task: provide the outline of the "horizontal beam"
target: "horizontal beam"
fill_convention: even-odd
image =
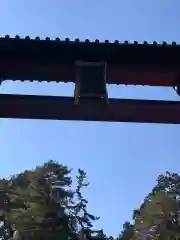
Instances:
[[[36,59],[30,59],[27,57],[10,57],[4,57],[4,58],[0,56],[0,78],[1,76],[5,79],[20,80],[33,80],[44,81],[67,82],[75,82],[76,78],[76,69],[74,64],[66,62],[48,61],[47,62]],[[128,66],[124,66],[112,64],[107,64],[107,83],[110,84],[140,85],[157,86],[174,86],[178,79],[178,75],[179,69],[174,67],[160,68],[155,67]]]
[[[0,94],[0,118],[8,118],[31,119],[40,119],[63,120],[93,121],[118,122],[129,122],[152,123],[180,124],[180,102],[170,101],[145,100],[115,99],[110,99],[110,105],[107,105],[103,102],[86,101],[82,101],[79,105],[75,105],[73,97],[65,97],[43,96],[24,95],[20,95]]]
[[[131,44],[125,43],[91,42],[70,41],[29,39],[30,38],[22,39],[18,37],[14,38],[5,37],[7,38],[0,38],[0,78],[16,80],[33,80],[46,81],[69,82],[75,82],[76,78],[75,60],[90,61],[107,61],[107,83],[112,84],[142,85],[157,86],[172,86],[176,84],[179,79],[180,53],[180,45],[172,44],[173,45],[163,44]]]

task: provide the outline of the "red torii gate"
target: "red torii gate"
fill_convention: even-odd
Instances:
[[[29,80],[64,82],[77,82],[77,67],[76,62],[80,60],[85,63],[96,63],[93,67],[89,68],[92,72],[97,70],[96,64],[104,62],[106,66],[105,70],[106,80],[107,84],[143,85],[152,86],[175,87],[179,95],[180,72],[179,68],[180,64],[180,46],[175,43],[169,44],[165,42],[161,44],[154,43],[150,45],[146,42],[139,44],[137,42],[131,43],[126,42],[120,43],[117,41],[111,43],[107,41],[100,43],[97,39],[94,43],[88,40],[81,42],[77,39],[73,41],[67,39],[63,41],[59,39],[51,40],[48,38],[41,40],[39,38],[31,39],[28,37],[22,39],[17,35],[14,39],[7,36],[4,38],[0,38],[0,74],[1,82],[7,79],[24,81]],[[0,118],[43,119],[70,120],[99,121],[120,122],[163,123],[169,123],[180,124],[180,102],[176,101],[168,101],[124,99],[108,99],[107,105],[99,94],[98,99],[93,97],[93,92],[89,91],[90,95],[85,99],[81,99],[79,103],[75,104],[74,97],[64,97],[42,96],[26,95],[0,94]],[[86,84],[85,78],[80,84]]]

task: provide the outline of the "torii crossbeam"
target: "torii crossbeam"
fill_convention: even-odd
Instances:
[[[79,40],[71,41],[67,39],[63,41],[59,39],[51,40],[48,38],[41,40],[39,38],[31,39],[28,37],[21,39],[17,35],[14,39],[7,36],[4,38],[0,38],[0,77],[2,82],[7,79],[16,80],[30,80],[64,82],[73,82],[77,83],[77,61],[88,63],[93,63],[97,67],[101,63],[101,67],[106,76],[106,83],[113,84],[138,85],[176,87],[179,94],[180,72],[179,68],[180,64],[180,46],[175,43],[169,45],[165,42],[161,44],[154,43],[149,45],[145,42],[139,45],[137,42],[131,43],[126,42],[122,43],[117,42],[111,43],[107,41],[100,43],[99,41],[91,42],[88,40],[81,42]],[[0,95],[0,118],[14,118],[74,120],[97,121],[122,122],[167,123],[180,124],[180,102],[169,101],[114,99],[108,99],[108,105],[103,100],[99,94],[98,99],[94,98],[94,93],[98,94],[102,93],[106,97],[106,90],[91,92],[87,88],[86,83],[79,80],[79,84],[85,86],[77,93],[81,94],[82,89],[86,95],[85,99],[78,95],[81,100],[77,106],[74,102],[74,98],[64,97],[15,95],[6,94]],[[93,70],[98,77],[100,72]]]
[[[167,123],[180,124],[180,102],[167,101],[147,100],[114,99],[109,99],[110,103],[109,105],[104,104],[104,102],[85,101],[78,105],[74,105],[74,98],[70,97],[41,96],[26,95],[22,95],[0,94],[0,118],[8,118],[31,119],[40,119],[63,120],[103,121],[108,122],[129,122],[152,123]]]

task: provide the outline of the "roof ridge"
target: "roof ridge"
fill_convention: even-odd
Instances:
[[[60,39],[59,37],[53,38],[48,37],[42,38],[38,36],[34,37],[27,36],[23,37],[22,37],[19,35],[12,37],[9,35],[5,35],[4,37],[0,37],[0,39],[15,40],[26,40],[45,41],[54,41],[66,43],[75,43],[96,44],[110,44],[129,45],[151,45],[156,46],[154,45],[162,46],[179,45],[174,41],[170,43],[166,41],[159,42],[157,41],[150,42],[146,41],[130,41],[126,40],[123,42],[124,41],[114,40],[115,41],[108,40],[100,41],[99,39],[91,40],[90,39],[80,40],[79,38],[71,39],[70,38]]]

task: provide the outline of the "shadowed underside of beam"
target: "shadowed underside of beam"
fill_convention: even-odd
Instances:
[[[0,118],[8,118],[31,119],[67,120],[92,121],[119,122],[129,122],[152,123],[163,123],[180,124],[180,102],[170,101],[144,100],[122,99],[109,99],[110,105],[107,105],[103,102],[85,101],[81,101],[79,105],[75,105],[73,97],[62,97],[46,96],[24,95],[20,95],[0,94]]]

